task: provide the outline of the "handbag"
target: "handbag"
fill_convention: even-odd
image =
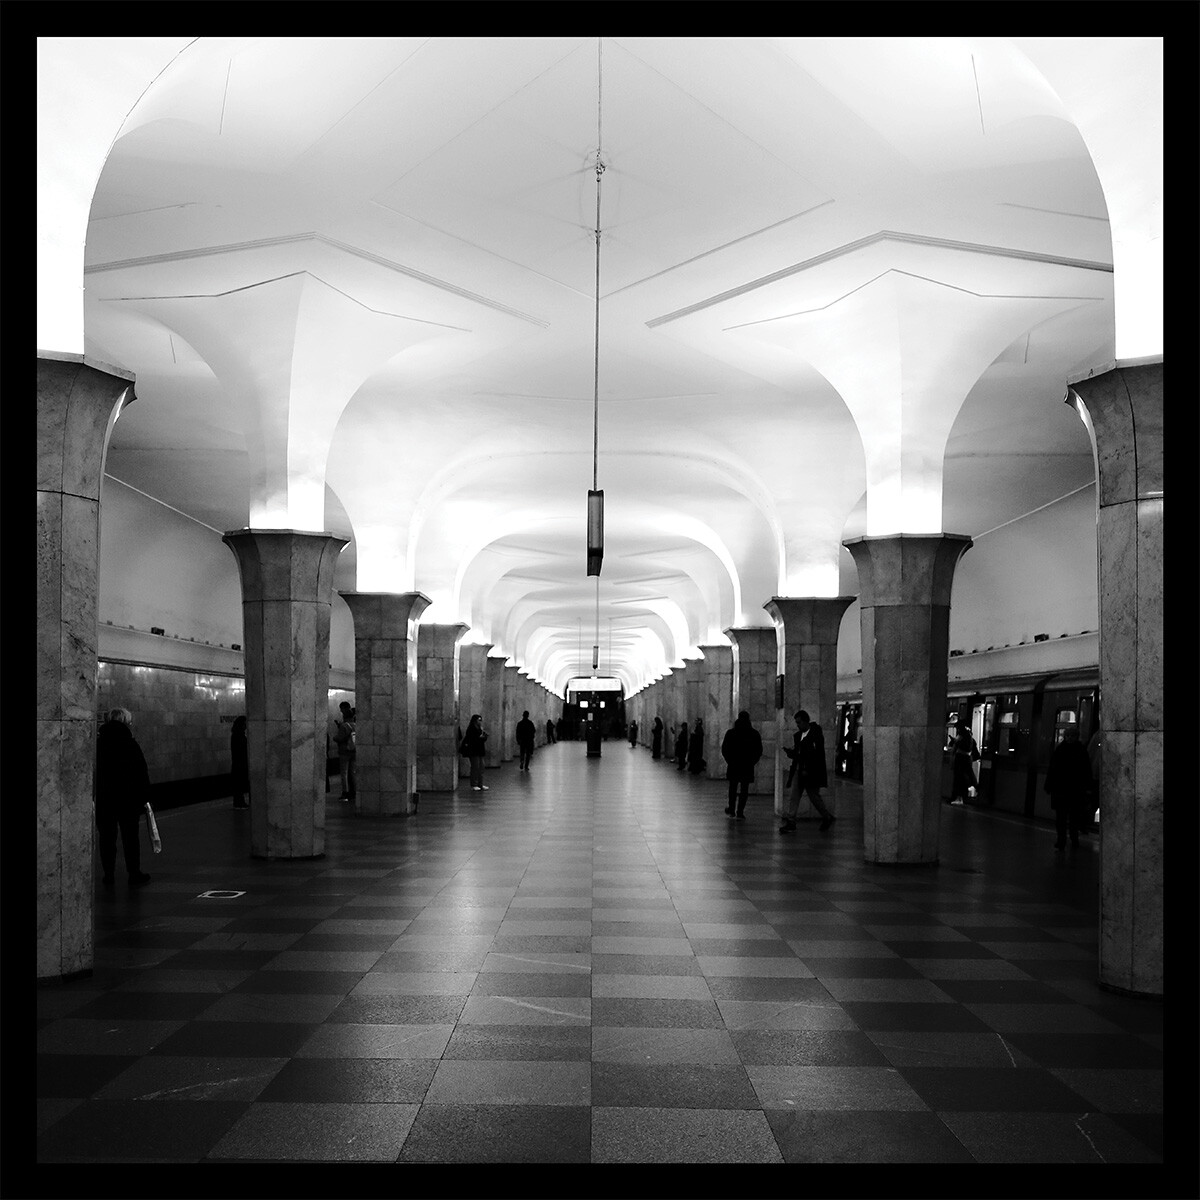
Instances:
[[[147,829],[153,853],[157,854],[162,852],[162,844],[156,820],[151,806],[148,801],[145,805],[145,813]]]

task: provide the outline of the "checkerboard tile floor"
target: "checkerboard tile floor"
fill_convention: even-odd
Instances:
[[[359,819],[336,801],[327,807],[327,855],[317,862],[252,861],[247,816],[222,801],[161,815],[165,852],[148,863],[154,880],[141,891],[96,892],[96,970],[90,979],[37,990],[37,1162],[770,1163],[1154,1164],[1163,1162],[1163,1007],[1101,991],[1096,982],[1098,847],[1091,838],[1066,857],[1052,851],[1053,829],[978,810],[944,807],[938,868],[878,868],[862,862],[862,822],[842,818],[824,835],[812,823],[782,838],[766,797],[752,798],[743,823],[724,817],[724,784],[682,775],[621,742],[609,742],[595,760],[576,742],[540,749],[528,774],[509,765],[489,773],[490,792],[428,795],[415,819]],[[853,808],[855,785],[838,783],[839,804]]]

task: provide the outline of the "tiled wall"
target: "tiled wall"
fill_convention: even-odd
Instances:
[[[152,785],[226,774],[230,771],[230,735],[233,719],[245,712],[245,683],[240,676],[100,660],[98,664],[96,710],[101,722],[112,707],[127,708],[133,715],[133,733],[145,755]],[[341,689],[329,689],[330,730],[342,699],[354,703],[354,692]]]

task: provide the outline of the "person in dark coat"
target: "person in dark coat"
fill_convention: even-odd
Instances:
[[[724,735],[721,749],[722,755],[727,764],[728,794],[728,804],[725,810],[726,814],[738,820],[743,820],[750,784],[753,780],[755,766],[763,754],[762,736],[752,726],[749,713],[743,710],[739,713],[734,725]]]
[[[548,719],[546,723],[546,735],[548,744],[554,744],[557,740],[555,726],[553,719]]]
[[[243,714],[234,719],[231,731],[231,782],[233,793],[233,807],[238,808],[248,808],[249,781],[247,719]]]
[[[652,728],[652,759],[656,760],[661,759],[662,744],[664,728],[661,718],[656,716]]]
[[[688,744],[687,757],[688,771],[692,774],[700,774],[705,768],[706,764],[703,756],[704,736],[704,729],[701,719],[696,719]]]
[[[779,832],[788,834],[797,828],[796,817],[801,796],[806,794],[811,804],[821,816],[820,831],[826,831],[836,818],[825,805],[820,795],[820,788],[828,786],[825,744],[821,727],[811,720],[807,711],[802,709],[793,714],[796,727],[791,748],[784,747],[784,752],[791,761],[786,783],[785,817]]]
[[[685,770],[686,766],[688,743],[688,729],[687,722],[682,722],[675,740],[674,751],[674,760],[679,771]]]
[[[959,724],[953,744],[953,763],[952,786],[950,804],[961,805],[973,794],[977,782],[973,764],[979,760],[980,754],[975,740],[967,724]]]
[[[468,727],[460,746],[460,753],[468,758],[470,765],[470,785],[474,791],[490,790],[483,782],[483,770],[488,734],[483,730],[481,714],[474,714],[470,719]]]
[[[636,747],[637,743],[638,724],[636,720],[630,722],[628,729],[628,733],[629,743],[631,747]]]
[[[519,770],[528,770],[534,748],[536,729],[529,717],[529,712],[525,709],[521,720],[517,724],[515,731],[516,739],[519,750]]]
[[[1079,834],[1085,823],[1084,816],[1092,794],[1093,778],[1087,751],[1080,742],[1077,727],[1071,726],[1064,731],[1063,739],[1051,754],[1043,789],[1051,796],[1051,806],[1055,812],[1057,835],[1055,849],[1063,849],[1068,833],[1073,846],[1078,846]]]
[[[150,876],[140,870],[140,834],[141,820],[149,795],[149,775],[143,752],[131,732],[132,715],[124,708],[113,708],[100,728],[97,743],[95,812],[104,887],[113,887],[118,829],[121,836],[124,859],[130,886],[139,887],[149,882]]]

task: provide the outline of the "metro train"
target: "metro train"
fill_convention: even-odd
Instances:
[[[951,795],[953,738],[960,722],[969,726],[979,749],[977,795],[966,803],[1051,820],[1054,815],[1043,787],[1050,754],[1071,726],[1078,730],[1080,742],[1087,747],[1100,725],[1099,669],[1092,665],[1033,675],[994,676],[962,681],[951,681],[947,688],[946,725],[941,794],[947,801]],[[837,776],[862,781],[863,735],[861,692],[857,698],[848,694],[839,696],[834,765]]]

